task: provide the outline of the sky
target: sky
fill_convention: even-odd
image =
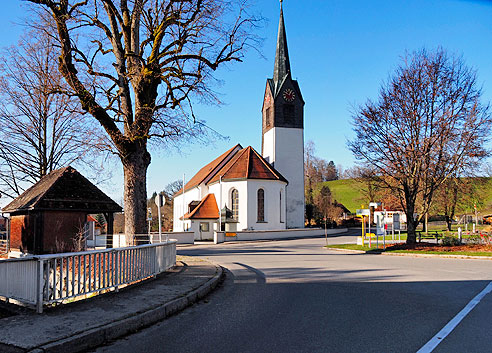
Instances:
[[[466,63],[477,70],[478,82],[483,86],[483,101],[492,101],[492,1],[454,0],[284,0],[283,4],[292,75],[299,83],[305,102],[304,139],[315,143],[317,155],[346,169],[354,165],[356,160],[346,146],[347,140],[354,138],[350,119],[354,108],[370,99],[376,99],[381,85],[398,65],[405,54],[423,48],[434,49],[440,46],[452,53],[463,56]],[[148,194],[161,190],[169,183],[184,176],[187,181],[203,166],[237,143],[261,151],[261,110],[266,79],[272,77],[280,6],[278,0],[253,0],[252,11],[261,14],[268,22],[256,33],[264,39],[260,52],[248,51],[242,63],[233,64],[218,70],[215,76],[223,83],[215,88],[224,104],[219,106],[194,105],[195,113],[211,127],[229,138],[204,145],[193,143],[181,146],[180,150],[152,149],[152,161],[148,171]],[[3,1],[0,19],[3,29],[0,33],[0,48],[15,44],[23,28],[17,25],[26,14],[24,0]],[[99,187],[118,202],[122,202],[123,178],[120,164],[116,161],[113,165],[113,180]]]

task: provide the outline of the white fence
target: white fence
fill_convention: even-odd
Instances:
[[[282,230],[262,231],[258,230],[248,231],[226,232],[215,232],[214,237],[214,242],[219,243],[233,241],[248,241],[261,240],[284,239],[294,238],[313,237],[321,236],[325,235],[325,229],[319,228],[304,228],[302,229],[290,229]],[[347,228],[326,229],[326,235],[333,235],[348,232]]]
[[[124,234],[114,234],[112,241],[113,248],[117,248],[149,243],[154,244],[165,242],[171,240],[176,240],[178,244],[194,244],[194,232],[164,232],[159,235],[158,233],[144,234],[140,234],[128,236]],[[87,239],[87,248],[106,248],[106,235],[97,235],[91,240]]]
[[[0,296],[17,300],[27,304],[35,305],[38,312],[42,312],[43,305],[102,291],[118,289],[118,287],[143,280],[163,272],[175,265],[176,259],[176,241],[170,241],[166,243],[141,245],[133,247],[72,253],[68,253],[36,256],[17,259],[0,260]]]

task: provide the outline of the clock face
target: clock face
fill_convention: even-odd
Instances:
[[[295,98],[295,92],[291,89],[285,89],[283,92],[283,96],[284,100],[288,101],[289,102],[293,102]]]

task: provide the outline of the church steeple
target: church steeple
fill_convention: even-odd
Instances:
[[[289,181],[284,195],[276,194],[280,203],[284,196],[286,204],[286,228],[304,228],[304,138],[303,134],[304,118],[304,102],[298,82],[292,79],[282,4],[282,0],[280,0],[280,16],[273,79],[267,79],[262,109],[262,156]],[[280,223],[285,221],[281,218]]]
[[[290,64],[287,43],[286,33],[283,13],[282,0],[280,2],[280,16],[277,41],[276,52],[273,81],[275,86],[275,90],[278,90],[279,86],[282,82],[286,76],[291,74],[290,69]]]

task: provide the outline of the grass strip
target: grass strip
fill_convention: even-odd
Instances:
[[[368,246],[364,246],[353,244],[336,244],[326,246],[326,248],[330,248],[350,250],[356,250],[363,251],[369,254],[372,253],[380,253],[384,252],[393,253],[403,253],[424,254],[447,255],[475,256],[492,257],[492,252],[468,251],[447,251],[425,250],[385,250],[381,248],[374,248],[376,247],[369,248]]]

